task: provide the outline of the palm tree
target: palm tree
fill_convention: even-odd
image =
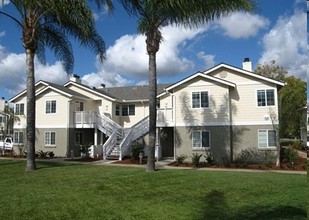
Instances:
[[[162,35],[160,29],[165,26],[172,24],[181,25],[187,28],[197,27],[217,18],[224,16],[234,11],[244,10],[245,11],[252,11],[255,7],[254,0],[216,0],[212,1],[208,0],[196,0],[194,1],[182,0],[120,0],[127,12],[131,15],[138,17],[138,28],[141,33],[146,35],[146,48],[149,58],[149,84],[150,88],[149,105],[149,153],[147,161],[146,171],[155,171],[155,152],[156,130],[156,114],[157,80],[156,58],[156,54],[159,50],[160,43],[162,40]]]
[[[56,57],[63,61],[63,65],[68,74],[72,73],[74,60],[71,43],[68,39],[69,35],[80,41],[82,45],[90,47],[98,56],[102,62],[105,57],[105,48],[103,39],[98,34],[95,29],[94,19],[90,8],[85,0],[59,0],[55,1],[37,0],[10,0],[9,2],[16,10],[17,14],[10,14],[5,11],[7,6],[0,7],[0,13],[14,22],[22,31],[22,44],[25,50],[26,55],[27,97],[27,121],[26,138],[27,160],[26,171],[31,171],[36,169],[35,158],[35,94],[34,59],[36,55],[40,62],[45,63],[45,47],[49,48],[55,53]],[[96,4],[104,3],[107,7],[111,6],[111,0],[96,0]],[[2,6],[9,1],[2,0]]]

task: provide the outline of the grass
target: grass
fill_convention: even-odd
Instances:
[[[303,175],[280,174],[270,173],[243,173],[190,170],[161,170],[154,172],[147,172],[143,169],[122,167],[103,166],[48,162],[37,162],[38,170],[29,173],[24,171],[25,161],[0,160],[0,219],[149,219],[191,219],[230,220],[245,219],[249,220],[266,219],[306,219],[307,200],[307,177]]]

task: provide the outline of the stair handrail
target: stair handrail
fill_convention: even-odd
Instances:
[[[103,153],[103,159],[106,160],[108,155],[110,154],[117,142],[117,129],[114,129],[114,131],[109,137],[107,141],[106,141],[102,147]]]
[[[125,137],[123,139],[120,145],[120,151],[119,160],[122,160],[123,156],[125,156],[127,152],[132,144],[132,142],[140,137],[145,134],[149,132],[149,116],[147,116],[132,126],[132,127]]]
[[[121,136],[123,133],[123,129],[120,125],[109,118],[103,114],[99,114],[98,112],[97,117],[97,126],[99,127],[101,126],[103,130],[107,131],[106,132],[106,135],[109,136],[115,131],[113,130],[121,131]]]

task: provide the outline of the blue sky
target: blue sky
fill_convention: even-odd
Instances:
[[[222,62],[241,68],[244,57],[249,57],[255,69],[257,64],[269,63],[272,61],[288,70],[289,74],[307,80],[307,29],[306,0],[258,0],[259,8],[255,14],[249,14],[241,12],[234,13],[224,18],[206,24],[202,27],[187,30],[182,28],[169,26],[162,29],[164,39],[157,54],[158,76],[158,83],[175,82],[198,71],[202,71]],[[114,86],[148,84],[148,58],[145,47],[145,37],[139,34],[136,27],[136,19],[127,15],[120,5],[116,5],[116,9],[112,15],[108,15],[104,10],[99,11],[94,8],[97,29],[106,42],[107,58],[103,64],[98,62],[95,55],[87,48],[82,47],[72,39],[75,60],[74,73],[79,75],[85,84],[92,86],[98,86],[103,82],[107,87]],[[25,89],[25,56],[21,41],[21,32],[15,24],[4,16],[0,16],[0,97],[10,98]],[[43,66],[36,61],[35,67],[36,73],[36,81],[43,80],[62,84],[68,81],[69,77],[64,71],[61,65],[50,52],[47,52],[47,65]],[[0,10],[13,12],[9,4],[3,6]]]

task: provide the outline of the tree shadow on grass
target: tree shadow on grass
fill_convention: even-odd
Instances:
[[[235,212],[227,203],[226,198],[224,193],[217,190],[213,190],[205,196],[203,211],[203,215],[201,219],[206,220],[244,220],[242,219],[251,220],[263,220],[267,219],[276,220],[289,220],[293,219],[297,220],[306,219],[307,214],[305,210],[301,208],[292,206],[284,205],[278,205],[277,207],[261,206],[256,206],[254,207],[249,205]]]

